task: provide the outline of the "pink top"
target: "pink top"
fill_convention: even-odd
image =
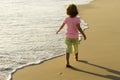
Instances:
[[[80,18],[79,17],[75,17],[71,18],[72,17],[66,17],[64,21],[64,23],[65,23],[67,27],[66,32],[66,37],[69,38],[78,38],[79,33],[78,35],[78,29],[76,25],[79,24],[80,24]]]

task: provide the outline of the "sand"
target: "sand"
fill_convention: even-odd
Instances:
[[[12,75],[12,80],[120,80],[120,41],[119,33],[120,35],[120,4],[119,6],[120,0],[94,0],[93,2],[87,5],[79,6],[79,9],[81,18],[87,22],[89,27],[85,32],[87,36],[87,40],[85,41],[83,40],[79,46],[79,61],[77,62],[75,61],[74,56],[75,55],[71,55],[70,59],[71,65],[74,67],[70,68],[66,68],[65,65],[66,64],[65,59],[65,55],[60,57],[55,58],[44,62],[40,64],[36,65],[29,66],[18,70]]]

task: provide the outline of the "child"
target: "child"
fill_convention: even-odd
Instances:
[[[70,54],[71,53],[72,53],[74,49],[75,57],[76,61],[78,61],[78,40],[79,32],[83,35],[84,39],[85,40],[86,40],[86,36],[82,30],[80,26],[80,19],[78,16],[77,18],[78,12],[76,5],[72,4],[71,4],[67,7],[66,12],[67,16],[68,15],[65,19],[63,23],[60,27],[56,33],[57,35],[60,31],[65,25],[65,23],[67,28],[66,31],[66,37],[65,42],[67,47],[66,50],[66,60],[67,64],[66,62],[66,67],[71,67],[69,62]]]

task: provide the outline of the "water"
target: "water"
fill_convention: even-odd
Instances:
[[[61,24],[65,16],[65,8],[68,3],[72,2],[73,1],[65,0],[0,0],[0,80],[10,80],[11,76],[11,73],[24,66],[30,65],[32,64],[36,64],[51,58],[62,55],[65,53],[64,44],[64,30],[58,35],[55,34],[56,31]],[[86,4],[90,2],[92,0],[73,0],[74,3],[81,4]],[[83,29],[87,28],[88,27],[84,21],[83,20],[81,25]]]

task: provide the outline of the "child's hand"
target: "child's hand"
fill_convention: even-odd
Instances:
[[[60,32],[58,31],[55,33],[58,34]]]

